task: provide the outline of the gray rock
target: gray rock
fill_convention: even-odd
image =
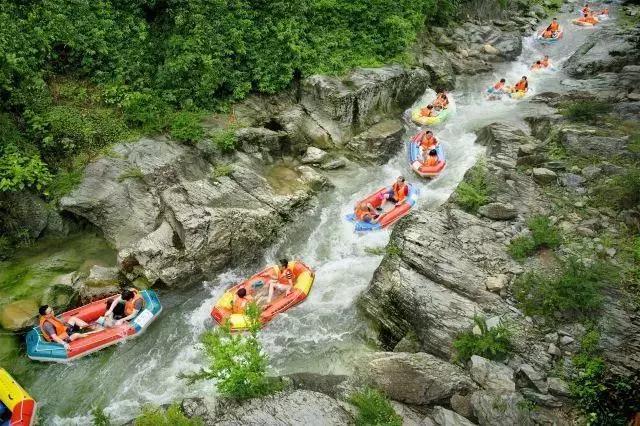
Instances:
[[[571,173],[566,173],[561,176],[560,181],[561,185],[570,188],[574,189],[583,186],[585,179],[578,175]]]
[[[253,153],[261,151],[265,151],[271,154],[278,154],[282,151],[282,146],[286,132],[278,131],[280,132],[261,127],[244,127],[237,130],[235,134],[237,142],[237,146],[245,152],[249,153]]]
[[[389,119],[374,125],[348,142],[347,147],[357,153],[358,158],[380,164],[384,163],[403,147],[402,140],[404,129],[402,122],[396,119]]]
[[[0,192],[0,235],[14,238],[20,240],[32,241],[45,235],[66,235],[68,231],[68,227],[56,210],[42,199],[36,195],[28,191],[12,192]]]
[[[218,403],[215,420],[212,424],[218,426],[263,425],[312,425],[316,424],[329,425],[342,425],[352,423],[352,418],[338,402],[326,395],[312,391],[297,390],[290,392],[281,392],[272,396],[252,399],[241,403],[225,400]]]
[[[454,365],[439,359],[432,355],[425,353],[417,353],[413,354],[382,352],[368,355],[356,365],[356,376],[362,381],[383,391],[389,398],[405,403],[415,405],[423,405],[448,401],[454,393],[468,391],[474,388],[473,383],[464,370]]]
[[[106,267],[95,265],[91,267],[87,277],[79,280],[76,285],[78,289],[78,293],[81,301],[85,303],[112,295],[116,293],[120,290],[120,286],[122,282],[122,278],[117,267]]]
[[[508,284],[509,280],[507,276],[503,274],[498,275],[493,277],[488,277],[486,281],[486,289],[492,292],[499,293]]]
[[[474,392],[470,399],[473,407],[474,413],[478,420],[479,425],[484,426],[506,426],[521,425],[525,426],[533,424],[527,413],[519,407],[524,401],[521,395],[515,392],[506,392],[494,393],[484,390]]]
[[[479,214],[493,220],[507,220],[514,219],[518,214],[517,210],[513,205],[509,204],[505,204],[497,202],[493,202],[480,207],[478,210]]]
[[[562,356],[562,352],[561,351],[555,344],[551,343],[548,348],[547,353],[548,353],[553,356],[558,357]]]
[[[450,402],[450,406],[455,412],[468,419],[474,419],[473,408],[470,399],[470,395],[464,395],[456,393],[451,397]]]
[[[485,323],[488,331],[496,327],[502,323],[502,319],[501,316],[495,316],[487,319],[486,319]],[[482,331],[478,325],[474,325],[473,329],[472,330],[473,334],[477,335],[481,335]]]
[[[432,410],[431,416],[436,424],[440,426],[473,426],[474,424],[466,418],[455,412],[444,408],[445,407],[437,406]]]
[[[513,380],[514,374],[513,370],[504,364],[498,363],[476,355],[472,355],[470,363],[470,371],[472,379],[485,389],[497,391],[515,391],[515,384]]]
[[[564,346],[568,345],[574,342],[575,340],[573,337],[569,336],[562,336],[560,339],[560,344]]]
[[[576,233],[582,236],[589,237],[594,237],[596,233],[595,232],[595,231],[590,228],[580,226],[575,229]]]
[[[553,333],[549,333],[544,336],[544,341],[548,343],[551,343],[556,344],[558,341],[558,333],[554,332]]]
[[[318,191],[324,188],[329,188],[334,187],[327,178],[327,177],[308,166],[300,166],[296,169],[301,175],[300,179],[313,190]]]
[[[582,176],[588,180],[592,180],[598,178],[602,173],[602,169],[599,167],[594,165],[591,165],[587,166],[582,169]]]
[[[341,158],[336,158],[338,159],[329,160],[325,162],[320,165],[320,168],[324,170],[333,170],[341,168],[344,168],[347,164],[345,159]]]
[[[561,397],[566,397],[571,395],[570,390],[568,384],[563,380],[559,378],[553,377],[549,377],[547,380],[548,384],[549,392],[553,395]]]
[[[515,373],[516,381],[519,387],[532,387],[539,392],[544,394],[548,393],[548,385],[544,375],[538,371],[532,366],[526,363],[519,366]]]
[[[316,147],[311,146],[308,147],[304,156],[302,157],[301,162],[304,164],[311,164],[315,163],[319,164],[327,157],[328,153]]]
[[[448,55],[441,50],[432,46],[426,46],[420,49],[420,54],[418,58],[418,62],[429,74],[431,78],[433,87],[442,87],[448,89],[454,88],[455,82],[455,74],[451,60]]]
[[[422,426],[423,418],[425,416],[414,409],[408,406],[397,401],[390,400],[390,403],[397,415],[399,415],[402,419],[402,426]]]
[[[492,55],[497,55],[501,52],[498,49],[494,47],[489,44],[485,44],[482,48],[485,53]]]
[[[551,170],[544,168],[534,168],[532,172],[533,174],[533,179],[538,183],[543,185],[546,184],[555,183],[557,179],[557,174]]]
[[[560,407],[564,404],[553,395],[537,393],[530,389],[521,389],[522,395],[528,400],[533,402],[538,405],[551,408],[556,408]]]

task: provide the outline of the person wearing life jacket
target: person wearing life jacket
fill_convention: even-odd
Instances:
[[[523,75],[522,79],[517,82],[513,88],[512,93],[515,92],[525,92],[525,94],[528,90],[528,84],[527,77]]]
[[[439,91],[436,97],[436,98],[433,103],[434,108],[438,110],[445,109],[448,107],[449,102],[447,97],[444,91]]]
[[[82,320],[73,316],[64,321],[56,317],[52,308],[48,305],[44,305],[39,308],[39,326],[44,339],[50,342],[55,342],[61,345],[66,349],[70,348],[68,343],[87,336],[77,331],[89,327],[89,324]]]
[[[267,303],[270,303],[273,297],[273,294],[276,289],[283,291],[285,291],[285,295],[288,295],[293,287],[294,283],[293,265],[291,265],[288,259],[284,258],[279,260],[279,265],[274,265],[273,269],[274,273],[270,282]]]
[[[550,65],[549,55],[545,55],[543,59],[539,61],[541,65],[544,68],[548,68]]]
[[[581,21],[589,23],[594,25],[598,23],[600,21],[590,12],[583,17],[585,18],[580,18]]]
[[[357,220],[368,223],[376,223],[379,216],[378,212],[371,203],[359,202],[356,207],[354,213]]]
[[[588,4],[588,3],[584,5],[584,6],[581,10],[581,12],[583,16],[586,16],[591,13],[591,10]]]
[[[437,155],[437,151],[435,149],[431,149],[425,157],[425,165],[430,167],[433,166],[437,165],[437,164],[439,160]]]
[[[144,300],[137,290],[132,288],[123,290],[120,295],[114,298],[111,302],[107,302],[108,306],[104,316],[104,325],[109,327],[112,326],[117,326],[136,317],[139,312],[144,308]]]
[[[431,104],[430,104],[425,107],[420,109],[420,116],[425,117],[430,117],[435,115],[434,106]]]
[[[235,314],[244,314],[249,303],[253,301],[253,297],[247,293],[246,288],[242,288],[238,289],[234,297],[232,308],[232,312]]]
[[[539,60],[538,60],[529,68],[532,70],[539,70],[543,68],[544,68],[541,61]]]
[[[552,31],[550,32],[555,33],[559,32],[560,28],[557,18],[553,17],[552,21],[548,27],[547,26],[547,30]]]
[[[408,194],[408,187],[403,176],[399,176],[396,181],[392,186],[390,190],[386,193],[382,194],[382,198],[385,200],[395,204],[396,206],[400,205],[405,201]]]
[[[503,94],[506,82],[506,79],[502,78],[501,78],[499,82],[496,83],[487,90],[488,93],[493,94]]]
[[[423,135],[420,141],[420,147],[424,150],[429,150],[436,146],[438,142],[434,135],[432,131],[428,130],[423,134]]]

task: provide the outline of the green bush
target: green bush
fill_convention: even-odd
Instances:
[[[582,122],[592,122],[598,119],[602,115],[608,114],[612,109],[612,105],[608,102],[584,100],[566,104],[561,107],[561,113],[569,119],[573,121]]]
[[[488,203],[490,192],[487,177],[487,172],[484,163],[479,163],[469,170],[464,180],[458,186],[455,193],[456,195],[455,200],[465,211],[473,213],[477,212],[478,208]]]
[[[81,183],[83,175],[83,170],[79,169],[74,169],[70,171],[64,170],[59,171],[52,179],[48,185],[45,193],[51,200],[58,200],[69,193]]]
[[[359,426],[381,425],[390,426],[401,426],[403,422],[401,417],[395,411],[386,397],[382,393],[377,390],[369,388],[364,389],[351,395],[349,399],[351,403],[357,407],[358,411],[355,424]]]
[[[266,374],[268,360],[258,339],[260,324],[258,320],[260,315],[259,309],[255,303],[250,303],[246,312],[252,325],[248,334],[231,333],[229,325],[224,325],[204,333],[202,337],[205,352],[211,363],[209,369],[202,370],[198,373],[181,375],[191,383],[197,381],[215,379],[218,391],[221,395],[239,400],[244,400],[270,394],[280,389],[280,384],[269,380]]]
[[[167,119],[170,109],[168,105],[156,96],[149,93],[134,92],[130,93],[126,93],[123,98],[119,103],[123,112],[126,121],[131,125],[140,127],[149,132],[161,132],[167,125]]]
[[[199,426],[203,424],[200,419],[190,419],[185,416],[178,404],[172,404],[166,411],[160,408],[150,407],[144,407],[141,415],[136,418],[134,422],[134,426]]]
[[[473,355],[477,355],[492,360],[502,360],[512,351],[511,336],[511,331],[502,323],[490,329],[487,326],[485,318],[480,316],[474,316],[474,322],[480,330],[480,335],[474,334],[472,330],[460,334],[454,339],[453,346],[456,350],[455,361],[463,364],[470,360]]]
[[[110,426],[111,422],[109,417],[104,411],[102,407],[96,407],[91,411],[92,419],[92,426]]]
[[[532,235],[519,236],[512,240],[509,245],[508,250],[512,257],[516,259],[521,260],[531,255],[541,248],[555,248],[560,245],[561,239],[558,229],[553,225],[548,217],[539,215],[528,220],[527,225]]]
[[[615,279],[615,270],[603,263],[597,263],[590,266],[586,266],[575,259],[571,259],[564,264],[559,272],[549,275],[544,275],[533,272],[526,273],[515,281],[514,293],[522,308],[527,315],[541,315],[549,318],[564,317],[586,317],[601,307],[602,303],[601,289],[603,285]]]
[[[594,202],[598,205],[613,207],[620,210],[625,209],[631,209],[640,206],[640,165],[636,165],[629,168],[622,174],[611,177],[599,185],[594,190]]]
[[[13,252],[13,245],[11,240],[8,236],[4,235],[0,235],[0,260],[5,260],[9,258],[10,258]]]
[[[46,165],[37,154],[31,155],[25,155],[16,149],[6,148],[0,151],[0,192],[11,191],[18,191],[27,188],[42,189],[51,181],[51,175]]]
[[[204,130],[201,124],[201,115],[193,112],[181,111],[183,112],[178,112],[173,115],[170,124],[170,135],[177,141],[194,143],[204,139]]]
[[[513,258],[518,260],[522,260],[534,253],[536,250],[536,246],[534,240],[529,236],[519,236],[511,240],[508,248],[508,252]]]
[[[237,140],[236,141],[235,129],[229,128],[230,129],[221,130],[217,131],[211,135],[211,139],[213,144],[224,153],[234,151]]]
[[[213,169],[211,175],[213,180],[216,181],[221,177],[229,176],[233,173],[233,169],[231,165],[227,164],[217,164]]]

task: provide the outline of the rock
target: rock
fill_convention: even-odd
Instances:
[[[327,177],[308,166],[300,166],[296,169],[301,175],[301,180],[312,189],[315,191],[318,191],[324,188],[329,188],[334,187],[327,178]]]
[[[566,173],[561,176],[560,181],[561,185],[566,187],[575,189],[580,187],[584,185],[585,179],[578,175],[571,173]]]
[[[548,348],[547,353],[548,353],[553,356],[557,357],[561,357],[562,356],[562,352],[561,351],[555,344],[551,343]]]
[[[335,147],[330,134],[315,121],[304,109],[301,105],[295,105],[282,112],[275,119],[281,126],[288,137],[289,144],[292,144],[292,152],[297,153],[304,152],[309,145],[324,149],[330,149]]]
[[[559,378],[553,377],[549,377],[547,380],[548,384],[549,392],[553,395],[561,397],[566,397],[571,395],[570,390],[568,384],[563,380]]]
[[[441,87],[447,89],[452,89],[455,84],[455,74],[452,63],[448,55],[439,49],[429,45],[419,49],[418,64],[428,72],[432,81],[432,87]],[[468,51],[463,50],[466,54],[468,57]],[[459,53],[464,56],[463,52]]]
[[[450,402],[450,406],[455,412],[468,419],[474,419],[473,408],[470,399],[470,395],[464,395],[457,393],[451,397]]]
[[[486,281],[486,289],[492,292],[499,293],[508,284],[509,280],[507,276],[503,274],[499,274],[498,276],[488,277]]]
[[[399,150],[403,147],[402,140],[404,129],[402,122],[396,119],[390,119],[381,122],[371,127],[351,140],[347,145],[348,148],[356,153],[359,158],[379,164],[385,163]]]
[[[293,389],[300,389],[323,393],[335,399],[338,395],[340,386],[346,382],[349,376],[341,375],[333,375],[302,372],[289,374],[283,377],[289,380]]]
[[[71,284],[54,284],[46,289],[41,300],[41,305],[49,305],[57,312],[63,312],[65,311],[77,302],[79,296],[78,293]]]
[[[322,162],[326,158],[328,154],[327,152],[315,147],[311,146],[308,147],[304,156],[302,157],[301,162],[304,164],[311,164],[315,163],[318,164]]]
[[[571,154],[589,157],[593,156],[596,152],[607,152],[611,155],[616,156],[630,156],[628,149],[628,139],[624,138],[607,136],[600,136],[594,135],[592,129],[572,128],[564,128],[560,130],[560,141],[563,147]]]
[[[490,330],[496,327],[501,324],[502,320],[500,316],[495,316],[487,319],[486,320],[486,324],[487,330]],[[478,336],[482,334],[482,331],[478,325],[474,325],[473,329],[472,330],[473,334],[478,335]]]
[[[538,183],[543,185],[552,183],[556,182],[557,178],[557,174],[551,170],[544,168],[534,168],[532,174],[533,172],[533,179]]]
[[[516,218],[518,213],[514,206],[510,204],[505,204],[497,202],[493,202],[480,207],[478,210],[479,214],[490,219],[497,220],[508,220]]]
[[[11,331],[18,331],[26,328],[34,324],[38,313],[39,304],[36,300],[28,299],[23,299],[0,306],[0,326],[6,330]]]
[[[549,333],[544,336],[544,341],[550,343],[556,344],[558,341],[558,333],[554,332],[553,333]]]
[[[599,167],[594,165],[590,165],[585,167],[582,169],[582,176],[588,180],[593,180],[597,178],[602,174],[602,169]]]
[[[530,389],[521,389],[521,393],[527,400],[531,401],[540,406],[552,408],[557,408],[563,406],[562,402],[552,395],[536,393]]]
[[[325,162],[320,165],[320,168],[324,170],[333,170],[341,168],[344,168],[347,164],[345,159],[341,158],[337,158],[337,159],[330,160]]]
[[[575,229],[576,233],[582,236],[589,237],[593,237],[596,235],[595,231],[589,228],[580,226]]]
[[[117,267],[106,267],[95,265],[90,269],[87,277],[78,281],[77,284],[79,296],[82,303],[86,303],[109,296],[118,292],[122,281]]]
[[[499,50],[489,44],[485,44],[482,48],[485,53],[492,55],[497,55],[501,52]]]
[[[514,374],[513,370],[504,364],[498,363],[476,355],[472,355],[470,363],[471,363],[470,371],[472,379],[484,388],[489,390],[502,391],[515,391],[515,384],[513,380]]]
[[[398,352],[415,353],[420,352],[421,348],[420,347],[420,343],[414,335],[408,333],[394,348],[393,352]]]
[[[499,36],[497,40],[493,43],[493,47],[497,50],[500,56],[505,60],[509,61],[514,60],[519,56],[522,51],[522,37],[516,33],[510,32],[508,33],[504,33]]]
[[[562,336],[560,339],[560,344],[564,346],[568,345],[574,342],[576,340],[570,336]]]
[[[45,235],[66,235],[68,231],[68,226],[56,210],[39,197],[33,193],[28,191],[10,192],[0,191],[0,235],[11,237],[21,240],[27,240],[32,241]],[[20,231],[20,235],[16,234]]]
[[[273,155],[281,153],[286,132],[280,131],[275,131],[261,127],[243,127],[235,131],[236,141],[236,145],[245,152],[252,153],[263,151]]]
[[[414,353],[416,354],[379,352],[367,356],[356,367],[356,376],[366,384],[377,388],[384,392],[389,398],[405,403],[415,405],[424,405],[448,401],[455,392],[467,392],[475,387],[465,371],[460,368],[426,353]]]
[[[608,257],[614,257],[616,253],[616,249],[612,247],[608,247],[610,248],[605,249],[605,253],[606,253]]]
[[[524,400],[521,395],[515,392],[502,392],[497,394],[484,390],[474,392],[470,399],[473,407],[474,413],[478,420],[479,425],[484,426],[507,426],[520,425],[525,426],[533,424],[527,413],[519,407]]]
[[[536,370],[530,365],[525,363],[519,366],[515,373],[516,382],[519,387],[532,387],[541,393],[545,394],[548,393],[548,385],[543,374]]]
[[[340,425],[349,424],[353,421],[345,409],[335,400],[326,395],[312,391],[296,390],[291,392],[281,392],[271,396],[252,399],[239,403],[227,400],[219,402],[216,408],[215,425],[220,426],[251,425],[312,425],[316,424],[329,425]]]
[[[423,415],[418,412],[410,407],[397,401],[392,401],[389,402],[396,413],[402,418],[402,426],[422,426]],[[354,417],[358,415],[355,413]]]
[[[435,406],[431,413],[431,416],[435,423],[440,426],[472,426],[475,424],[470,421],[464,417],[452,411],[440,406]]]

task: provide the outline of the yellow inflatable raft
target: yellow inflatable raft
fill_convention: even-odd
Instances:
[[[6,370],[0,367],[0,424],[4,425],[6,420],[10,426],[31,426],[35,424],[36,416],[36,402],[12,377]]]

